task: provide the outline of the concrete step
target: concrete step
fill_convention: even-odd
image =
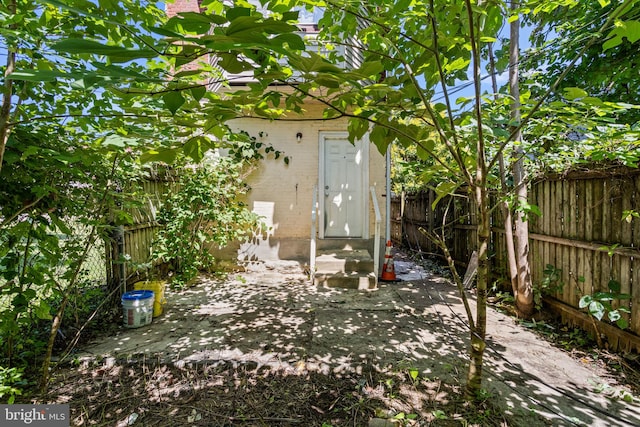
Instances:
[[[316,258],[316,271],[328,274],[333,273],[350,273],[354,272],[363,273],[372,273],[374,266],[373,260],[367,250],[362,249],[358,250],[341,250],[321,251]]]
[[[316,259],[316,269],[314,283],[318,286],[343,288],[352,289],[377,289],[377,279],[373,273],[374,263],[367,249],[325,249],[320,251]]]
[[[314,280],[314,285],[330,288],[355,289],[364,290],[372,290],[377,289],[377,279],[373,273],[366,274],[362,273],[340,273],[328,274],[316,273]]]
[[[327,238],[323,239],[317,239],[317,247],[318,251],[345,250],[349,251],[352,250],[362,250],[360,249],[368,250],[372,249],[373,242],[369,239],[347,238]]]

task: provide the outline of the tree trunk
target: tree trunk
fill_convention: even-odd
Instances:
[[[513,221],[511,213],[511,208],[507,200],[503,200],[500,204],[504,219],[505,243],[507,254],[508,275],[514,297],[518,294],[518,273],[514,242],[513,227]],[[492,81],[492,86],[494,94],[494,99],[497,100],[498,89],[497,80],[497,75],[493,50],[493,45],[489,44],[490,73]],[[504,163],[504,157],[501,150],[498,154],[498,158],[500,174],[501,189],[504,196],[506,196],[508,192],[506,181],[506,175]]]
[[[465,393],[465,397],[469,400],[474,400],[481,388],[483,365],[483,358],[485,346],[487,311],[487,292],[489,277],[489,270],[488,249],[490,238],[489,202],[486,184],[485,168],[478,165],[477,176],[474,190],[477,207],[478,221],[478,256],[476,316],[475,327],[471,328],[471,337],[470,362]]]
[[[465,395],[468,400],[476,399],[482,383],[483,358],[485,346],[486,325],[487,293],[489,278],[489,271],[488,250],[490,238],[490,209],[487,188],[487,169],[482,118],[481,89],[481,59],[476,30],[480,27],[476,24],[471,0],[465,0],[469,25],[469,33],[473,64],[473,76],[475,96],[474,114],[477,122],[476,163],[475,177],[471,188],[476,200],[478,219],[478,229],[477,233],[478,245],[477,294],[476,318],[475,327],[471,327],[471,340],[470,359]]]
[[[15,70],[16,53],[12,46],[7,46],[7,63],[5,73],[5,79],[2,91],[2,104],[0,107],[0,171],[2,170],[4,154],[9,136],[10,132],[9,125],[9,121],[11,113],[11,103],[13,92],[13,81],[7,77]],[[17,5],[15,0],[13,0],[7,5],[9,11],[15,15],[17,10]],[[17,24],[10,25],[10,29],[15,29]]]
[[[529,261],[529,239],[528,222],[523,213],[518,212],[515,217],[515,243],[517,270],[517,291],[514,296],[519,316],[528,318],[534,313],[534,303]],[[510,55],[509,82],[510,94],[512,98],[511,111],[511,120],[514,131],[521,121],[521,111],[519,85],[519,31],[520,21],[516,20],[510,23]],[[524,166],[524,151],[522,147],[522,135],[519,127],[513,138],[515,146],[515,159],[512,165],[517,204],[519,206],[527,205],[528,195],[526,177]],[[519,6],[519,2],[514,1],[511,6],[515,11]]]

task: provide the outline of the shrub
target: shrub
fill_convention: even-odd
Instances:
[[[175,274],[171,281],[173,285],[181,286],[196,276],[199,271],[211,271],[215,259],[210,249],[223,248],[231,242],[248,238],[259,223],[259,217],[248,209],[240,199],[248,191],[248,187],[242,182],[242,165],[227,158],[219,158],[214,164],[184,169],[180,172],[177,188],[162,205],[158,218],[163,227],[159,233],[154,244],[152,259],[171,263]]]

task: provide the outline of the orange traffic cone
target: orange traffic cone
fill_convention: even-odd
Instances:
[[[380,281],[391,282],[395,282],[396,280],[395,270],[394,263],[391,252],[392,248],[392,243],[389,239],[386,244],[385,254],[385,258],[382,271],[381,277]]]

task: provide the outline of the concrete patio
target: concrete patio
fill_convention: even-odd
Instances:
[[[84,348],[78,356],[84,362],[147,358],[178,365],[214,361],[250,362],[298,371],[335,372],[355,372],[364,364],[383,369],[390,366],[418,369],[423,376],[463,384],[466,376],[469,332],[465,324],[465,315],[456,287],[444,278],[436,276],[412,263],[396,261],[396,270],[400,283],[380,283],[379,289],[370,291],[319,287],[310,284],[300,265],[294,262],[260,263],[248,264],[243,272],[231,274],[226,280],[201,277],[193,287],[179,292],[168,291],[165,312],[149,325],[135,329],[121,328],[118,333]],[[519,325],[514,319],[490,309],[489,314],[484,386],[488,393],[498,394],[506,412],[526,414],[533,410],[549,419],[550,425],[587,425],[591,426],[640,425],[640,408],[636,405],[610,399],[593,391],[595,384],[607,384],[590,366],[574,359]]]

